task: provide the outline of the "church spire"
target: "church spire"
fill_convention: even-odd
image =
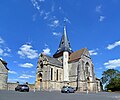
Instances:
[[[67,36],[66,25],[66,21],[64,19],[64,30],[61,41],[60,42],[59,47],[57,51],[53,56],[56,57],[61,53],[65,51],[69,51],[67,52],[72,53],[73,52],[71,48],[70,43]]]

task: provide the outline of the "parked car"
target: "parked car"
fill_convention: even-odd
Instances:
[[[15,89],[15,91],[20,91],[20,92],[24,91],[29,92],[29,87],[26,85],[18,85]]]
[[[75,91],[75,89],[73,87],[69,86],[63,86],[61,90],[62,93],[74,93]]]

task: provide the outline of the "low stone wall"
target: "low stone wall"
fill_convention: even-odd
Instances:
[[[8,83],[8,90],[15,90],[15,87],[17,87],[18,83]],[[34,91],[35,85],[33,84],[27,84],[29,87],[30,91]]]
[[[28,84],[30,91],[34,91],[35,87],[35,84]]]
[[[17,87],[18,83],[8,83],[8,90],[15,90],[15,87]]]

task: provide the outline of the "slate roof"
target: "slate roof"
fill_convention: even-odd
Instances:
[[[7,70],[9,70],[7,66],[7,62],[1,59],[0,60],[4,66],[5,66]]]
[[[71,48],[70,43],[67,36],[66,30],[66,26],[64,24],[64,32],[62,36],[62,38],[60,42],[59,47],[55,54],[52,56],[54,57],[58,54],[64,51],[69,51],[67,52],[72,53],[73,52]]]
[[[82,54],[83,54],[86,49],[87,48],[84,48],[82,49],[72,53],[70,56],[69,62],[74,61],[80,59]]]
[[[47,55],[45,55],[48,60],[49,63],[55,65],[57,66],[55,67],[59,67],[62,68],[62,63],[56,58],[51,57]]]

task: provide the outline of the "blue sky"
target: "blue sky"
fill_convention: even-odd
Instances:
[[[67,32],[73,51],[79,50],[79,49],[87,47],[90,53],[93,62],[95,67],[95,73],[98,78],[100,78],[103,71],[110,68],[114,68],[120,71],[120,26],[120,0],[1,0],[0,3],[0,58],[8,62],[9,73],[8,82],[14,82],[18,81],[24,83],[24,82],[35,83],[35,77],[37,62],[40,53],[43,52],[51,56],[55,53],[58,47],[60,42],[61,36],[63,32],[64,19],[66,20],[67,28]]]

